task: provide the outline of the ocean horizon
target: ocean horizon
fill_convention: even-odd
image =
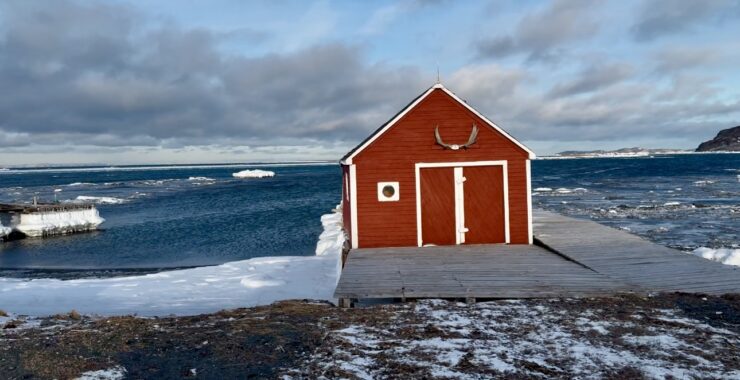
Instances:
[[[25,239],[0,243],[0,276],[69,278],[123,275],[220,264],[257,257],[312,255],[321,227],[318,217],[330,211],[341,201],[341,172],[336,161],[270,163],[106,166],[94,167],[62,167],[6,170],[0,174],[0,203],[30,203],[35,195],[45,202],[77,203],[94,202],[105,220],[99,231],[58,237]],[[569,160],[534,160],[532,166],[533,207],[589,219],[643,236],[657,243],[689,252],[702,247],[738,249],[736,216],[740,211],[740,155],[710,154],[705,153]],[[268,169],[276,173],[272,178],[234,178],[233,173],[246,168]]]

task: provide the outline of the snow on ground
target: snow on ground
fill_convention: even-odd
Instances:
[[[40,316],[68,312],[73,309],[84,314],[112,315],[135,314],[146,316],[185,315],[213,312],[223,309],[264,305],[287,299],[316,299],[331,300],[341,269],[341,255],[345,237],[342,229],[341,210],[321,217],[324,231],[319,238],[315,256],[261,257],[214,266],[163,272],[139,276],[93,279],[62,280],[50,279],[26,280],[22,279],[0,278],[0,306],[7,312]]]
[[[93,371],[86,372],[80,375],[76,380],[115,380],[124,379],[126,374],[125,368],[118,366],[103,370]]]
[[[271,171],[262,170],[256,169],[258,170],[244,170],[239,172],[233,173],[233,177],[240,178],[255,178],[272,177],[276,174]]]
[[[388,309],[387,322],[365,323],[360,319],[350,326],[334,330],[322,352],[316,353],[299,368],[288,372],[288,377],[302,378],[299,374],[307,367],[318,373],[365,379],[404,377],[439,377],[457,379],[497,378],[507,376],[514,378],[740,378],[733,351],[740,345],[740,336],[735,332],[710,326],[699,320],[679,317],[674,309],[637,309],[624,314],[585,305],[585,309],[569,308],[570,300],[538,301],[495,301],[472,305],[436,300],[427,300],[401,309]]]
[[[87,209],[25,213],[20,215],[20,222],[14,228],[28,236],[35,237],[56,234],[63,234],[82,231],[94,230],[106,220],[101,218],[97,209],[93,208],[87,208]]]
[[[740,266],[740,249],[725,248],[713,249],[705,247],[701,247],[692,251],[693,254],[704,258],[722,263],[728,265]]]

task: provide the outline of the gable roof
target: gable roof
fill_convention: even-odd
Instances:
[[[527,153],[530,160],[536,157],[535,153],[510,135],[505,131],[477,111],[441,84],[438,83],[428,89],[414,99],[405,107],[344,156],[340,161],[341,164],[348,165],[352,165],[352,159],[376,140],[379,136],[383,134],[420,103],[436,89],[440,89],[456,101],[481,119],[492,128],[501,134]]]

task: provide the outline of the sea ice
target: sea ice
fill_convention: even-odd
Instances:
[[[274,172],[270,171],[255,169],[257,170],[244,170],[239,172],[233,173],[233,177],[240,178],[255,178],[272,177],[276,174]]]
[[[73,232],[94,230],[106,220],[99,216],[98,210],[94,208],[86,209],[63,211],[37,212],[20,215],[20,222],[14,228],[28,236],[34,237],[47,235],[64,234]]]
[[[705,247],[696,248],[692,253],[697,256],[703,257],[703,258],[719,262],[727,265],[740,266],[740,249],[725,248],[713,249]]]
[[[207,177],[201,176],[197,176],[193,177],[189,177],[188,179],[189,181],[206,182],[210,182],[215,181],[215,179]]]
[[[11,228],[7,227],[5,227],[1,222],[0,225],[0,238],[1,238],[9,234],[12,230]]]
[[[68,202],[73,203],[84,203],[107,204],[119,204],[124,203],[127,201],[119,198],[111,197],[106,197],[102,196],[100,197],[79,195],[81,196],[77,196],[75,200]]]
[[[8,312],[29,315],[50,315],[67,312],[73,309],[85,314],[116,315],[136,314],[145,316],[190,315],[213,312],[223,309],[264,305],[287,299],[306,299],[331,300],[341,271],[341,259],[345,238],[342,226],[341,207],[336,212],[322,216],[321,220],[324,230],[318,240],[315,256],[295,256],[261,257],[213,266],[161,272],[147,275],[96,279],[78,279],[74,280],[40,279],[30,280],[10,278],[0,278],[0,305]]]

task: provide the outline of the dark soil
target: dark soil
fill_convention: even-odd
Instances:
[[[326,333],[318,321],[330,314],[336,309],[328,304],[295,301],[277,303],[271,306],[223,311],[213,314],[189,317],[159,318],[116,317],[100,319],[85,317],[78,319],[61,316],[44,319],[40,328],[5,327],[0,336],[3,341],[0,350],[0,379],[71,379],[85,372],[123,365],[130,379],[167,379],[178,378],[223,379],[275,378],[280,368],[292,365],[317,347]]]

